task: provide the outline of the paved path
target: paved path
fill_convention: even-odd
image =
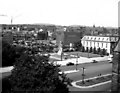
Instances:
[[[76,58],[71,58],[66,60],[60,61],[56,61],[57,63],[58,64],[62,66],[66,65],[67,63],[71,62],[75,64],[76,64],[77,61],[79,65],[80,64],[87,63],[92,63],[94,61],[92,60],[101,61],[106,61],[111,60],[109,56],[105,56],[103,57],[96,57],[92,58],[80,57],[78,59]],[[56,59],[57,59],[57,58],[56,57]]]
[[[6,67],[0,68],[0,73],[10,72],[13,68],[13,66],[8,66],[10,67]]]

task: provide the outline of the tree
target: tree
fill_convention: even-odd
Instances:
[[[107,28],[103,27],[103,34],[107,35],[105,34],[109,33]]]
[[[96,54],[96,48],[94,46],[93,51],[93,53]]]
[[[2,67],[8,66],[12,66],[15,61],[17,57],[16,51],[14,47],[7,42],[3,40],[2,41]]]
[[[15,63],[14,68],[10,77],[9,78],[12,88],[12,92],[18,91],[22,91],[26,92],[26,93],[30,91],[36,93],[34,92],[43,93],[47,93],[45,92],[54,93],[69,93],[67,85],[71,85],[71,80],[68,78],[67,78],[65,74],[59,74],[60,68],[59,70],[58,66],[53,65],[53,63],[49,63],[48,60],[49,58],[46,56],[39,56],[31,55],[27,53],[26,53],[20,57]]]
[[[89,50],[87,46],[86,48],[86,52],[89,52]]]
[[[85,49],[83,45],[81,48],[82,53],[83,52],[85,52]]]
[[[79,51],[82,46],[81,41],[77,42],[75,42],[74,45],[75,50],[76,48],[76,51]]]
[[[106,55],[106,50],[104,48],[102,51],[103,56],[104,55]]]
[[[101,48],[100,50],[100,46],[97,50],[97,53],[100,54]]]
[[[90,52],[89,50],[90,54],[93,50],[92,47],[90,47]]]

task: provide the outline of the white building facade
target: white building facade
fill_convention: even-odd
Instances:
[[[86,50],[87,46],[89,50],[91,47],[94,48],[99,49],[97,48],[104,49],[108,52],[107,53],[111,54],[112,49],[116,46],[116,43],[118,40],[119,39],[118,36],[85,36],[81,39],[82,47],[83,45]]]

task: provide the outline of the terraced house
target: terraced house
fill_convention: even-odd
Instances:
[[[84,36],[81,40],[82,45],[86,50],[86,48],[91,49],[89,48],[94,48],[99,49],[97,48],[104,49],[105,49],[108,54],[111,54],[113,51],[118,41],[118,36]]]

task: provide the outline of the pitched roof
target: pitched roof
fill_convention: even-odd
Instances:
[[[119,52],[120,52],[120,39],[119,41],[116,47],[115,47],[114,51]]]

